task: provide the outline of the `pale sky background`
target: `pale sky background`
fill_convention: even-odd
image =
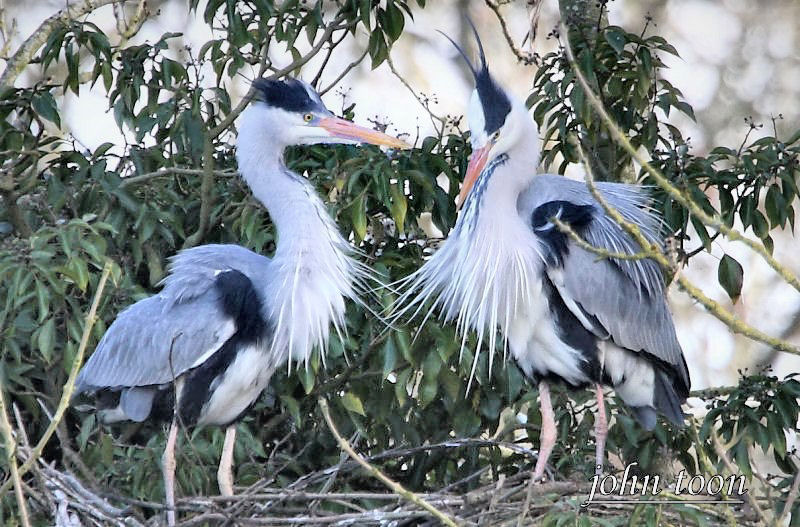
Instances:
[[[800,127],[800,58],[798,36],[800,28],[800,3],[789,0],[750,1],[746,0],[685,0],[649,1],[619,0],[610,2],[609,22],[636,33],[642,29],[645,14],[650,11],[657,26],[650,31],[664,36],[681,53],[681,59],[664,55],[669,68],[664,76],[681,90],[696,110],[698,124],[678,115],[673,121],[691,140],[693,151],[700,154],[717,145],[738,147],[747,129],[743,120],[747,115],[766,125],[762,133],[771,132],[770,115],[784,114],[779,130],[786,133]],[[428,2],[426,10],[415,9],[415,20],[406,19],[406,30],[391,53],[398,70],[415,90],[436,98],[435,113],[462,115],[471,89],[465,70],[453,47],[436,30],[459,38],[462,18],[460,6],[469,4],[469,12],[481,33],[493,75],[512,92],[524,97],[531,85],[536,66],[521,66],[506,45],[494,14],[480,1],[462,2],[440,0]],[[743,296],[733,310],[744,320],[770,334],[780,335],[800,309],[800,295],[771,271],[763,261],[740,244],[715,243],[713,254],[700,253],[683,272],[715,299],[730,308],[730,302],[716,281],[717,263],[725,251],[742,263],[746,272]],[[753,366],[767,352],[761,346],[733,335],[726,326],[699,308],[684,294],[671,287],[670,296],[680,339],[690,368],[694,388],[735,384],[739,369]],[[342,108],[338,89],[346,90],[348,101],[356,102],[356,121],[365,125],[369,117],[392,123],[390,131],[429,135],[433,130],[426,112],[384,64],[373,72],[367,59],[322,99],[335,112]],[[99,82],[95,89],[66,97],[63,125],[91,150],[107,140],[122,146],[123,139],[107,109],[107,98]],[[147,22],[130,44],[156,40],[166,31],[183,31],[187,43],[196,50],[212,35],[201,17],[188,13],[183,1],[172,0],[160,3],[160,15]],[[16,18],[17,32],[13,39],[12,50],[46,18],[65,5],[63,0],[20,1],[6,0],[7,18]],[[368,36],[362,32],[356,41],[349,39],[335,53],[320,85],[326,86],[365,48]],[[775,236],[775,257],[800,274],[800,245],[790,232]],[[520,0],[503,7],[515,42],[520,45],[530,25],[525,2]],[[543,54],[555,44],[545,37],[558,21],[556,0],[544,0],[535,51]],[[800,370],[800,357],[779,354],[774,363],[777,375]],[[111,5],[93,13],[91,20],[112,33],[115,26]],[[278,48],[271,50],[272,60],[278,67],[289,63],[292,59]],[[321,61],[321,54],[303,69],[310,81]],[[233,88],[234,104],[247,88],[243,78]],[[17,81],[18,85],[30,83],[38,73],[35,67]],[[800,343],[798,328],[787,338]]]

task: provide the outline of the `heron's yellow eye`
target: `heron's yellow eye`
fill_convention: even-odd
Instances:
[[[499,139],[500,133],[499,131],[498,131],[494,133],[492,137],[492,141],[495,142]]]
[[[311,122],[313,119],[313,115],[310,113],[306,113],[303,117],[304,121],[307,123]]]

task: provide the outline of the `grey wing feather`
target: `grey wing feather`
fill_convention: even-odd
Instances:
[[[634,260],[602,259],[569,241],[569,253],[564,257],[562,273],[550,268],[548,274],[564,296],[576,303],[585,313],[575,313],[579,319],[586,320],[587,313],[597,319],[608,334],[616,344],[635,352],[644,351],[671,365],[688,386],[688,374],[666,301],[663,275],[657,263],[650,259]],[[594,246],[615,252],[634,254],[640,251],[640,247],[621,226],[608,216],[589,191],[585,183],[553,175],[540,175],[521,198],[520,211],[529,214],[538,206],[549,201],[560,200],[569,201],[579,205],[594,205],[593,217],[583,234],[586,241]],[[648,195],[642,187],[612,183],[597,183],[598,188],[610,205],[621,213],[625,219],[637,225],[649,242],[662,243],[662,224],[651,208]],[[586,328],[596,332],[596,328]]]
[[[165,384],[202,362],[201,358],[209,356],[236,332],[234,321],[223,314],[218,306],[217,292],[212,288],[186,302],[176,303],[162,293],[142,300],[122,312],[108,330],[79,374],[76,391]]]
[[[127,418],[135,422],[143,422],[150,415],[151,407],[158,388],[150,387],[134,387],[123,391],[120,393],[120,406]]]
[[[235,268],[250,277],[262,274],[264,269],[269,265],[270,259],[238,245],[230,244],[209,244],[181,251],[174,256],[170,258],[169,273],[162,282],[164,290],[175,303],[185,302],[205,293],[211,286],[218,272]]]
[[[159,385],[170,382],[186,371],[199,365],[224,344],[236,331],[235,321],[221,310],[219,292],[214,288],[215,278],[221,271],[236,269],[250,277],[257,276],[263,282],[265,269],[270,260],[242,247],[234,245],[206,245],[182,251],[171,259],[170,273],[164,281],[164,288],[161,293],[137,302],[122,312],[107,331],[79,374],[76,385],[76,392],[106,388]],[[137,399],[130,399],[131,410],[146,403],[146,394],[136,392]]]

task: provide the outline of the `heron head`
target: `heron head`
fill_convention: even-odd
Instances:
[[[301,80],[288,77],[280,80],[261,78],[253,82],[255,95],[253,104],[248,108],[248,121],[260,126],[262,132],[284,146],[304,144],[333,143],[351,144],[366,143],[403,149],[412,147],[405,142],[383,133],[356,125],[349,121],[336,117],[326,108],[319,95],[309,84]]]
[[[456,48],[472,72],[475,83],[470,99],[467,112],[467,118],[471,134],[470,139],[472,151],[467,171],[458,200],[459,206],[463,204],[483,169],[492,160],[500,155],[514,150],[516,155],[533,161],[534,166],[538,164],[539,149],[538,142],[538,131],[523,102],[502,88],[490,74],[481,40],[475,27],[471,20],[467,18],[476,40],[479,54],[479,64],[473,64],[459,45],[445,35]]]

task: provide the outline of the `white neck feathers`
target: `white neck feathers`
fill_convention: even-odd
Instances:
[[[266,315],[274,326],[273,348],[277,354],[288,359],[307,363],[315,346],[324,352],[331,327],[339,334],[344,330],[345,297],[357,300],[357,287],[366,273],[363,265],[351,257],[352,249],[342,236],[313,187],[303,178],[288,170],[283,163],[282,152],[284,145],[276,144],[274,136],[258,132],[266,128],[260,123],[255,123],[245,115],[242,120],[237,158],[240,171],[256,197],[267,208],[278,235],[276,251],[271,263],[270,273],[263,286]],[[260,144],[246,144],[247,140]]]

